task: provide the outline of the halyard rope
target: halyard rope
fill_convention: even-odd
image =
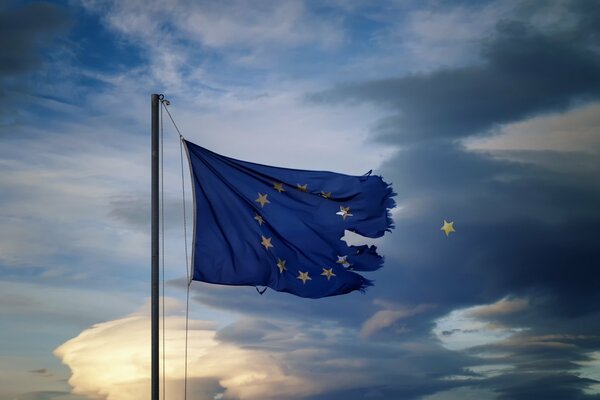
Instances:
[[[167,100],[162,100],[161,103],[162,107],[161,112],[161,125],[162,123],[162,108],[166,111],[174,127],[179,135],[180,151],[181,176],[182,194],[183,221],[184,235],[185,262],[186,266],[186,302],[185,325],[185,331],[184,380],[184,400],[187,399],[188,361],[188,347],[189,325],[189,305],[190,283],[191,285],[187,239],[187,227],[186,202],[183,154],[183,140],[184,138],[167,107],[171,103]],[[163,272],[163,320],[164,318],[164,270]],[[165,386],[163,382],[163,391]],[[164,339],[164,332],[163,334],[163,341]],[[163,369],[164,367],[164,360],[163,362]]]

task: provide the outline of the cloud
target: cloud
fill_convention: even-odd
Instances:
[[[597,182],[596,131],[593,112],[600,87],[598,79],[597,29],[587,24],[598,15],[596,8],[584,11],[572,2],[568,14],[575,22],[552,24],[540,17],[531,24],[507,20],[498,25],[493,37],[483,42],[480,62],[380,80],[349,83],[309,96],[320,104],[373,104],[391,113],[374,128],[375,139],[403,147],[380,168],[383,174],[393,181],[402,210],[396,216],[397,231],[382,247],[387,267],[376,284],[377,295],[404,304],[436,303],[438,307],[413,318],[410,328],[422,335],[432,329],[439,342],[452,351],[473,356],[460,372],[443,377],[469,387],[442,392],[449,397],[479,387],[487,397],[526,398],[527,388],[543,397],[559,392],[563,398],[591,398],[592,376],[581,380],[575,360],[589,360],[599,344],[593,330],[597,328],[598,297],[590,282],[598,279],[590,260],[600,260],[593,228],[600,220],[596,204],[600,198]],[[487,134],[498,134],[495,145],[463,147],[460,142],[467,138],[472,141]],[[439,233],[442,220],[448,218],[454,221],[458,233],[448,239]],[[400,312],[380,312],[381,327],[402,316]],[[573,44],[569,41],[575,36],[582,39]],[[518,381],[510,379],[520,373]]]
[[[496,135],[488,137],[476,137],[465,142],[468,149],[491,151],[528,151],[530,155],[534,151],[579,152],[591,153],[595,155],[600,152],[600,139],[597,128],[600,123],[600,104],[596,102],[563,113],[537,116],[523,121],[504,125],[498,130]]]
[[[71,17],[64,7],[46,2],[13,2],[7,1],[0,4],[0,97],[3,101],[3,106],[0,110],[0,137],[4,136],[8,131],[5,127],[11,127],[14,134],[14,126],[30,104],[32,96],[39,92],[39,85],[33,79],[39,74],[43,74],[51,63],[50,59],[57,56],[60,51],[58,43],[65,37],[71,24]]]
[[[589,352],[600,344],[600,338],[593,329],[584,334],[569,326],[565,326],[562,319],[554,320],[539,309],[533,311],[532,308],[543,308],[540,303],[515,298],[511,299],[504,298],[494,303],[456,310],[436,321],[437,325],[434,332],[445,347],[465,351],[479,359],[479,364],[467,368],[476,373],[477,387],[494,390],[501,398],[525,399],[533,393],[540,396],[544,393],[562,393],[569,398],[594,398],[594,386],[600,381],[600,376],[593,370],[596,363],[595,352]],[[544,388],[538,387],[544,381]]]
[[[488,385],[493,388],[498,394],[497,398],[503,400],[508,399],[523,400],[535,398],[551,398],[560,399],[591,400],[598,399],[598,394],[586,394],[581,389],[597,382],[591,379],[578,377],[577,375],[566,373],[544,374],[537,374],[533,373],[527,374],[522,371],[515,371],[515,373],[507,374],[491,379]]]
[[[401,320],[423,312],[433,307],[432,305],[422,304],[415,307],[403,307],[375,299],[374,303],[380,306],[384,307],[384,309],[377,312],[363,323],[360,334],[363,339],[366,339],[380,331],[395,325]]]
[[[519,121],[543,113],[563,111],[580,102],[598,98],[600,94],[600,58],[596,50],[598,42],[597,29],[586,24],[570,26],[560,25],[556,28],[541,30],[519,21],[503,21],[498,24],[494,35],[483,43],[481,48],[482,62],[474,65],[441,69],[428,73],[419,73],[406,76],[339,85],[335,88],[310,95],[309,99],[316,102],[348,104],[365,102],[375,104],[391,111],[391,115],[379,121],[376,131],[377,137],[387,143],[406,144],[428,142],[432,140],[454,140],[488,133],[498,126]],[[573,5],[569,15],[582,21],[598,17],[600,11],[595,7],[583,10]]]
[[[257,342],[280,339],[280,335],[283,329],[267,320],[261,320],[249,318],[242,318],[241,320],[227,326],[220,330],[217,334],[216,339],[223,342],[228,342],[242,344],[254,344]]]
[[[447,348],[455,350],[462,350],[478,346],[482,346],[492,343],[497,343],[523,330],[523,327],[504,326],[492,323],[486,317],[513,312],[519,309],[519,306],[506,305],[508,300],[504,299],[488,305],[478,306],[453,311],[447,315],[437,320],[433,333],[437,335],[441,343]],[[522,299],[513,299],[512,304],[525,301]]]
[[[462,387],[444,391],[442,391],[432,395],[424,397],[423,400],[480,400],[497,399],[497,394],[493,391],[489,389],[485,389],[466,387]]]
[[[4,189],[0,196],[0,203],[6,212],[0,218],[5,229],[0,232],[0,262],[3,267],[28,268],[43,266],[55,273],[66,266],[63,259],[68,255],[73,262],[73,257],[94,254],[101,257],[102,253],[112,259],[111,251],[120,246],[119,255],[133,259],[141,257],[138,245],[146,239],[136,232],[125,232],[114,225],[110,227],[103,223],[104,229],[98,230],[98,221],[104,221],[109,212],[110,198],[129,187],[130,179],[136,180],[146,175],[139,156],[110,144],[103,146],[98,144],[97,139],[81,134],[74,138],[67,133],[55,132],[43,141],[30,138],[21,138],[5,141],[2,147],[2,165],[5,172],[0,179],[0,184]],[[70,279],[87,274],[90,270],[80,269],[77,274],[68,275]],[[122,175],[123,170],[129,171],[127,176]],[[121,240],[114,239],[121,235]]]
[[[214,2],[190,3],[178,1],[166,10],[159,1],[151,2],[132,1],[125,3],[97,0],[84,1],[84,6],[95,11],[106,12],[106,19],[117,31],[142,38],[150,36],[149,27],[179,35],[185,34],[185,38],[210,47],[239,46],[246,47],[270,45],[292,46],[314,44],[328,46],[339,42],[340,35],[336,27],[335,21],[327,20],[312,12],[304,2],[283,1],[274,4],[264,3],[248,6],[245,2],[237,0],[222,2]]]
[[[250,7],[244,1],[231,1],[223,3],[208,3],[188,14],[184,21],[184,28],[194,37],[198,37],[201,42],[211,47],[234,46],[283,45],[288,47],[315,43],[327,47],[333,46],[341,41],[341,27],[337,26],[337,21],[328,20],[310,12],[305,3],[285,1],[274,3],[268,3],[256,4]]]
[[[41,2],[35,2],[17,7],[11,7],[7,5],[0,7],[0,74],[4,77],[29,72],[39,67],[42,63],[41,52],[45,50],[59,34],[64,33],[70,22],[69,16],[64,9],[51,3]]]
[[[417,9],[408,11],[405,21],[398,22],[392,25],[391,37],[385,37],[385,43],[389,45],[399,43],[400,48],[405,49],[406,55],[411,60],[412,70],[422,69],[429,70],[443,66],[469,64],[478,60],[477,48],[482,38],[489,37],[494,31],[495,24],[500,20],[515,16],[515,4],[510,1],[491,1],[467,5],[451,2],[441,2],[432,7],[427,3],[419,5]]]
[[[308,51],[326,52],[343,42],[342,19],[323,17],[305,2],[285,1],[249,5],[245,1],[231,0],[219,2],[209,1],[201,2],[175,1],[165,8],[163,1],[140,1],[86,0],[81,3],[86,10],[100,17],[107,28],[129,43],[135,43],[148,61],[146,71],[159,86],[169,88],[170,95],[178,91],[186,92],[192,84],[200,91],[217,91],[224,92],[223,87],[231,88],[227,81],[240,83],[240,75],[247,76],[248,70],[242,74],[234,68],[266,69],[291,62],[302,61],[300,55]],[[294,54],[297,49],[305,49],[302,53]],[[215,66],[219,72],[218,76],[213,74]],[[280,54],[288,54],[285,58]]]
[[[467,314],[469,317],[473,318],[488,319],[496,316],[510,314],[524,310],[528,307],[528,303],[526,299],[511,299],[505,298],[489,305],[472,308]]]

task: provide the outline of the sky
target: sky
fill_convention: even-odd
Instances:
[[[150,192],[150,93],[163,93],[179,129],[188,140],[224,155],[265,164],[359,175],[371,169],[393,185],[398,206],[392,211],[396,229],[373,242],[385,257],[384,268],[364,275],[375,283],[365,292],[314,300],[271,291],[259,296],[254,287],[230,287],[194,282],[190,287],[187,388],[189,397],[200,400],[308,399],[312,400],[397,399],[600,399],[600,76],[600,4],[594,1],[540,0],[271,1],[97,0],[42,2],[7,0],[0,7],[0,398],[14,400],[136,400],[149,398]],[[186,283],[185,225],[189,247],[192,205],[188,171],[184,169],[184,202],[178,135],[168,119],[164,120],[164,366],[167,398],[182,398],[184,386]],[[440,229],[447,219],[456,231],[447,236]]]

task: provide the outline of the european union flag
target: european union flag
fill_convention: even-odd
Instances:
[[[378,270],[384,261],[376,252],[375,246],[349,246],[341,239],[347,230],[372,238],[379,237],[393,227],[388,211],[395,206],[392,188],[377,175],[352,176],[330,172],[300,170],[262,165],[222,156],[184,140],[192,172],[195,206],[193,252],[193,280],[229,285],[266,286],[278,291],[288,292],[301,297],[316,298],[344,294],[356,290],[362,291],[373,283],[356,272]]]

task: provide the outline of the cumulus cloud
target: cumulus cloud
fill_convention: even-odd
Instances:
[[[110,400],[134,400],[147,398],[149,394],[150,361],[149,357],[150,339],[149,335],[150,321],[146,315],[134,314],[123,318],[95,325],[84,331],[55,350],[56,356],[71,369],[72,375],[68,382],[73,386],[74,393],[101,397]],[[281,361],[267,354],[241,348],[232,344],[216,341],[214,324],[195,320],[190,322],[189,337],[189,359],[188,374],[190,381],[189,394],[200,393],[201,398],[212,399],[220,393],[227,397],[246,399],[277,398],[314,392],[316,387],[301,378],[287,374]],[[181,382],[184,376],[184,364],[185,322],[183,318],[171,315],[165,320],[167,348],[166,356],[167,396],[178,396],[182,393]],[[215,392],[207,393],[202,389],[206,386],[213,388]]]

